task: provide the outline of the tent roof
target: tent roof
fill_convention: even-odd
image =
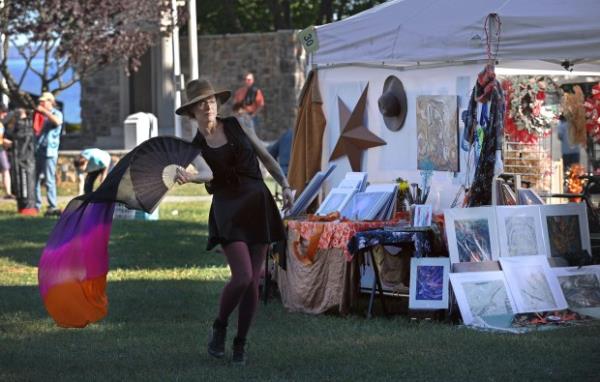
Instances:
[[[412,63],[457,62],[487,59],[483,24],[489,13],[497,13],[501,22],[499,60],[546,60],[559,62],[565,60],[576,62],[600,59],[600,3],[596,0],[451,0],[392,0],[341,21],[316,27],[319,48],[313,55],[313,64],[370,63],[401,64]]]

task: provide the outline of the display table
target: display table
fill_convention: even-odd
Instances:
[[[321,222],[299,221],[286,221],[288,228],[288,247],[286,253],[286,270],[279,269],[277,273],[277,281],[283,304],[288,310],[314,314],[319,314],[334,308],[343,314],[347,314],[358,296],[359,282],[358,262],[353,261],[353,255],[348,249],[348,242],[358,232],[371,229],[381,228],[388,225],[393,225],[394,221],[354,222],[350,221],[340,222]]]
[[[364,253],[369,255],[371,263],[373,267],[374,276],[370,294],[367,317],[371,318],[376,288],[378,288],[384,314],[386,313],[384,293],[378,269],[373,251],[376,246],[381,245],[402,247],[409,246],[414,248],[410,251],[405,251],[402,253],[409,253],[411,257],[426,257],[431,255],[432,251],[432,241],[433,231],[428,227],[419,228],[407,227],[388,227],[384,229],[379,229],[361,232],[357,232],[351,239],[348,244],[348,249],[351,253],[356,254]]]

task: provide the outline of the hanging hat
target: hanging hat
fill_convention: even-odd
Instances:
[[[225,103],[229,98],[232,92],[228,90],[215,90],[209,80],[205,79],[194,79],[187,83],[186,88],[186,97],[187,101],[174,112],[179,115],[184,115],[187,108],[200,101],[209,97],[214,96],[219,100],[221,104]]]
[[[378,101],[379,110],[383,116],[384,121],[387,128],[392,131],[397,131],[401,129],[405,121],[407,113],[407,99],[405,91],[401,81],[396,77],[392,75],[387,78],[384,83],[383,92]]]

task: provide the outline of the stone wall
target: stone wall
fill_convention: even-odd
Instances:
[[[286,129],[294,126],[297,110],[297,100],[305,79],[305,53],[296,36],[296,31],[287,30],[278,32],[223,35],[202,35],[198,37],[199,65],[199,75],[209,77],[214,85],[234,91],[243,85],[246,72],[254,73],[256,85],[261,88],[265,96],[265,108],[261,114],[257,133],[262,140],[271,141],[279,137]],[[186,81],[190,78],[189,73],[188,43],[186,39],[181,39],[181,65]],[[221,109],[221,114],[231,114],[231,100]],[[190,127],[186,126],[188,135]]]
[[[96,138],[110,136],[115,127],[119,127],[123,124],[121,112],[121,73],[123,70],[119,65],[112,65],[102,69],[92,76],[81,81],[81,100],[82,136]]]
[[[293,127],[297,112],[297,99],[305,79],[305,54],[296,36],[296,31],[287,30],[267,33],[226,35],[202,35],[198,37],[200,75],[209,77],[215,85],[234,90],[243,85],[243,80],[246,72],[250,71],[255,74],[256,83],[265,93],[266,106],[260,117],[260,124],[257,130],[259,137],[267,141],[276,140],[288,127]],[[135,105],[129,105],[131,80],[123,74],[123,69],[117,65],[112,65],[81,81],[81,104],[82,132],[80,136],[65,138],[61,149],[79,149],[93,146],[105,149],[123,149],[123,122],[128,114],[137,112]],[[171,101],[163,99],[157,99],[159,84],[152,85],[152,81],[142,81],[142,85],[147,84],[147,89],[135,89],[140,92],[147,91],[151,96],[152,110],[143,110],[159,116],[155,108]],[[186,79],[190,79],[189,72],[188,43],[186,37],[180,40],[182,71]],[[147,77],[156,79],[160,64],[160,56],[155,51],[152,59],[144,61]],[[190,123],[184,119],[183,132],[185,138],[191,138],[194,133]],[[231,112],[231,100],[221,109],[221,114],[228,116]],[[163,69],[168,63],[162,62]]]

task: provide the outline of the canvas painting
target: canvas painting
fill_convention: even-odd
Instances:
[[[504,207],[497,207],[496,212],[498,220],[500,251],[500,256],[522,256],[545,255],[545,251],[539,207],[535,206],[506,206]]]
[[[567,309],[567,304],[558,281],[550,267],[546,256],[518,256],[516,257],[500,258],[501,265],[507,279],[508,284],[516,305],[518,313],[528,313]]]
[[[499,271],[490,271],[486,272],[478,272],[454,273],[450,274],[450,278],[452,286],[461,314],[464,324],[469,325],[475,323],[485,317],[507,315],[513,315],[516,311],[513,300],[508,288],[503,272]]]
[[[553,257],[565,257],[568,253],[586,250],[591,254],[591,246],[590,241],[586,206],[582,203],[571,203],[560,205],[547,205],[539,206],[540,210],[543,227],[543,232],[547,255]]]
[[[458,123],[458,96],[417,96],[417,138],[418,148],[417,165],[418,169],[459,172]]]
[[[497,260],[499,251],[498,242],[498,235],[495,211],[493,207],[479,207],[475,208],[463,208],[449,209],[444,211],[446,225],[445,225],[450,255],[451,263],[466,262],[476,262]]]
[[[448,258],[411,258],[411,266],[409,296],[409,309],[448,309],[448,301],[449,273],[450,263]]]
[[[558,279],[565,298],[570,308],[576,310],[586,308],[600,308],[600,275],[593,269],[584,267],[580,268],[576,267],[568,267],[564,268],[552,268]]]

